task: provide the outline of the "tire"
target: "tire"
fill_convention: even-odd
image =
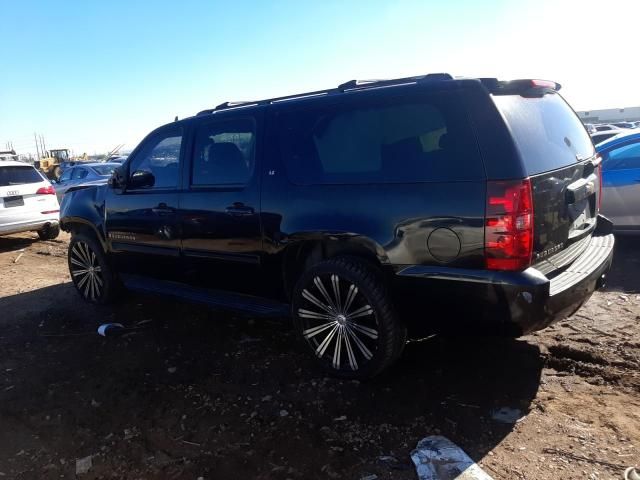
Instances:
[[[41,240],[52,240],[58,237],[60,232],[60,228],[59,225],[49,225],[37,231],[38,235]]]
[[[53,179],[57,181],[59,179],[63,172],[62,173],[62,169],[60,166],[56,166],[53,171]]]
[[[297,282],[292,298],[292,316],[295,330],[305,347],[323,369],[332,375],[348,379],[362,379],[371,378],[390,366],[402,354],[407,336],[406,326],[397,318],[384,282],[381,273],[367,263],[351,257],[339,257],[318,263],[306,271]]]
[[[108,304],[116,297],[119,287],[117,277],[108,260],[100,243],[91,235],[84,232],[73,234],[70,242],[68,252],[68,264],[71,277],[78,292],[86,301],[97,304]]]

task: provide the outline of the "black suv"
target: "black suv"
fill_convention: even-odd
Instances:
[[[386,81],[348,82],[333,89],[255,102],[228,103],[158,128],[143,140],[105,186],[72,189],[63,197],[61,226],[72,233],[68,258],[72,279],[83,298],[100,304],[111,300],[120,287],[172,296],[257,315],[290,315],[299,337],[321,365],[338,376],[360,378],[376,375],[400,356],[408,336],[435,333],[495,333],[520,336],[573,314],[603,282],[612,258],[614,241],[609,220],[599,215],[601,166],[585,128],[558,92],[558,83],[537,80],[455,79],[444,73]]]

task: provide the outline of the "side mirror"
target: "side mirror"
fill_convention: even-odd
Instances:
[[[127,187],[133,189],[149,187],[153,187],[155,183],[155,177],[151,172],[143,170],[137,170],[132,174],[127,183]]]

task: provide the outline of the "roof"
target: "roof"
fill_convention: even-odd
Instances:
[[[623,132],[624,133],[620,133],[598,144],[596,148],[598,152],[612,147],[616,145],[624,143],[630,140],[640,139],[640,132],[633,131],[629,132]]]
[[[34,167],[31,164],[23,162],[11,160],[4,160],[0,159],[0,167],[13,166]]]
[[[455,79],[448,73],[433,73],[424,75],[386,80],[350,80],[333,88],[278,97],[267,99],[252,101],[225,102],[213,108],[198,112],[197,116],[215,113],[220,111],[233,109],[275,104],[287,101],[300,100],[317,97],[322,97],[343,94],[343,93],[370,89],[404,85],[418,84],[427,82],[442,81],[451,81]]]

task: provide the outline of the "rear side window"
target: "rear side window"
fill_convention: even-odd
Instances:
[[[278,113],[280,147],[285,163],[289,180],[296,184],[353,184],[376,183],[409,183],[434,181],[473,180],[483,178],[484,171],[466,113],[451,95],[445,94],[436,97],[390,98],[349,104],[327,105]]]
[[[200,126],[196,136],[196,143],[192,168],[192,175],[191,184],[195,186],[220,185],[244,186],[249,180],[254,168],[255,122],[251,118],[218,121]]]
[[[6,166],[4,167],[0,166],[0,186],[6,186],[26,184],[37,183],[42,182],[43,180],[42,176],[33,168],[29,166],[21,167],[23,166]]]
[[[493,100],[502,114],[513,136],[524,163],[527,173],[531,175],[557,169],[588,158],[595,154],[593,144],[585,128],[577,116],[559,94],[547,94],[542,97],[528,98],[517,95],[494,96]]]

